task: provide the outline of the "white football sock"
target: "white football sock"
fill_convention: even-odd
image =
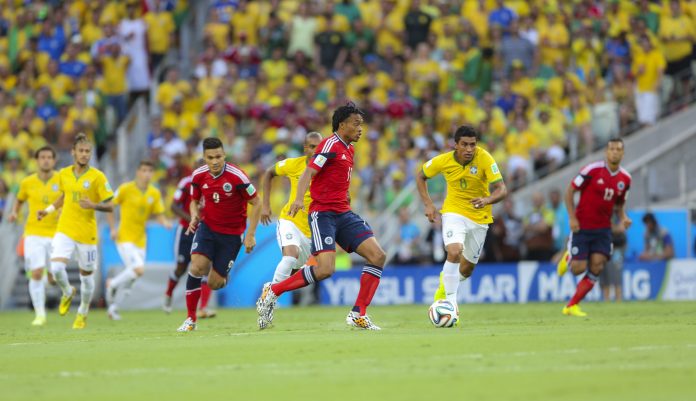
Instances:
[[[93,274],[86,276],[80,275],[81,287],[81,301],[80,305],[78,309],[78,313],[83,315],[87,315],[90,305],[95,287],[95,283]]]
[[[119,287],[126,283],[136,279],[137,275],[133,269],[126,268],[114,278],[110,282],[109,284],[111,288],[119,289]]]
[[[113,306],[116,310],[129,295],[132,287],[136,280],[137,279],[131,279],[122,284],[122,285],[119,289],[116,295]]]
[[[278,283],[290,277],[292,270],[296,263],[297,263],[298,259],[291,256],[283,256],[277,266],[274,275],[272,283]]]
[[[460,279],[459,268],[459,263],[445,261],[443,268],[443,282],[445,290],[447,300],[457,306],[457,293]]]
[[[45,306],[45,289],[44,284],[42,279],[38,280],[30,279],[29,284],[28,282],[29,291],[32,302],[36,315],[37,316],[46,317]]]
[[[51,261],[51,271],[57,284],[62,291],[63,296],[68,296],[72,295],[72,290],[69,282],[67,273],[66,269],[66,265],[64,262],[56,261]]]

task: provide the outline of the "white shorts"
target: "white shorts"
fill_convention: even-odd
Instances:
[[[85,244],[77,242],[63,233],[57,232],[54,237],[52,243],[51,259],[60,258],[70,259],[76,250],[78,264],[80,269],[86,271],[90,272],[94,271],[97,265],[97,244]]]
[[[463,249],[462,254],[465,259],[474,264],[478,263],[481,252],[483,248],[488,227],[486,224],[479,224],[461,215],[453,213],[446,213],[442,215],[442,233],[445,246],[456,243],[463,244]]]
[[[140,267],[144,267],[145,261],[145,249],[138,247],[132,243],[118,243],[116,244],[118,252],[124,264],[127,269],[132,269]]]
[[[638,122],[644,124],[653,124],[658,120],[660,109],[660,99],[657,92],[641,92],[636,90],[635,100],[637,113]]]
[[[286,246],[294,245],[299,248],[299,255],[297,264],[294,268],[300,267],[305,264],[311,254],[311,250],[310,239],[305,236],[292,221],[282,219],[278,219],[276,235],[278,244],[281,249]]]
[[[25,268],[26,271],[30,271],[49,267],[49,256],[51,253],[51,247],[52,237],[29,235],[24,238]]]

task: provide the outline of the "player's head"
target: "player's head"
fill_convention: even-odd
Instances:
[[[657,222],[656,218],[654,214],[650,212],[648,212],[642,217],[642,221],[646,227],[646,231],[647,230],[651,232],[654,231],[657,226]]]
[[[458,159],[466,162],[470,162],[473,159],[479,135],[474,127],[466,125],[458,127],[454,134],[454,146]]]
[[[224,167],[225,163],[225,155],[222,142],[218,138],[210,137],[203,140],[203,157],[212,175],[218,175]]]
[[[306,133],[305,140],[303,145],[304,153],[307,157],[311,157],[314,153],[316,148],[323,139],[323,136],[319,132],[314,131],[307,134]]]
[[[34,156],[37,161],[38,167],[41,172],[46,173],[51,171],[55,167],[56,161],[56,152],[51,146],[47,145],[40,148],[36,151]]]
[[[145,159],[140,161],[135,177],[137,183],[141,185],[149,185],[152,179],[155,170],[155,166],[154,162],[150,160]]]
[[[334,111],[332,118],[332,130],[337,133],[344,139],[346,139],[350,142],[356,142],[360,137],[362,133],[362,127],[365,113],[351,102],[346,105],[338,108]]]
[[[91,142],[84,133],[78,133],[75,137],[73,145],[71,152],[76,165],[82,168],[87,166],[91,158],[93,146]]]
[[[613,138],[607,143],[605,152],[607,161],[609,165],[617,167],[621,162],[624,155],[624,141],[620,138]]]

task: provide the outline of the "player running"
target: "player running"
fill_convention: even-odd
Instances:
[[[242,244],[241,236],[245,231],[247,223],[247,204],[254,206],[252,210],[253,215],[244,242],[247,254],[255,247],[255,232],[261,209],[256,190],[245,173],[238,167],[225,161],[225,155],[222,143],[218,138],[206,138],[203,142],[203,152],[206,165],[199,168],[192,173],[191,188],[190,223],[186,235],[195,233],[191,250],[191,266],[186,285],[186,300],[188,317],[177,331],[186,332],[196,330],[196,312],[201,293],[201,280],[203,275],[208,275],[208,282],[211,289],[216,290],[226,286],[228,274],[232,267]],[[200,202],[205,202],[205,208],[200,208]]]
[[[59,307],[59,313],[62,317],[67,314],[76,291],[69,283],[66,270],[66,266],[72,254],[76,251],[80,274],[81,288],[81,302],[72,329],[84,329],[95,286],[93,273],[97,266],[97,225],[95,211],[111,213],[113,208],[111,201],[113,192],[105,175],[99,170],[88,165],[92,154],[93,146],[84,133],[76,134],[71,153],[74,159],[74,164],[60,170],[58,174],[59,190],[61,194],[57,200],[44,209],[37,212],[37,219],[41,220],[55,212],[58,208],[63,207],[52,243],[51,271],[63,294]]]
[[[125,266],[123,271],[107,283],[106,298],[108,305],[108,317],[113,320],[122,320],[118,312],[119,306],[128,296],[133,285],[138,277],[143,276],[146,257],[146,224],[151,215],[155,215],[160,224],[169,229],[171,225],[164,215],[164,207],[160,191],[151,184],[152,177],[154,173],[154,163],[148,160],[142,160],[139,165],[134,180],[123,184],[118,188],[112,202],[120,207],[120,221],[117,229],[115,225],[115,219],[112,213],[106,216],[111,230],[111,237],[116,243],[118,252]]]
[[[22,206],[26,202],[28,206],[27,220],[24,229],[25,270],[31,275],[28,286],[30,296],[35,312],[35,318],[32,322],[32,326],[42,326],[46,324],[45,300],[45,288],[43,278],[44,270],[50,267],[49,262],[49,256],[51,252],[51,242],[56,230],[58,222],[58,213],[39,221],[37,212],[47,207],[60,197],[59,186],[59,176],[54,169],[56,162],[56,152],[51,146],[45,146],[35,151],[35,156],[38,166],[38,172],[25,178],[21,182],[16,202],[8,219],[11,223],[16,221]]]
[[[266,170],[263,179],[262,211],[259,217],[264,224],[270,224],[272,214],[270,204],[271,183],[274,177],[285,176],[289,178],[291,186],[288,202],[281,211],[278,221],[276,237],[283,256],[276,267],[272,283],[278,283],[290,277],[292,270],[303,268],[311,253],[311,235],[307,213],[312,199],[308,190],[304,195],[304,206],[306,210],[300,210],[292,217],[288,213],[296,196],[298,182],[316,148],[323,138],[319,132],[310,132],[305,136],[304,149],[305,156],[281,160]]]
[[[428,192],[426,181],[441,173],[447,182],[447,193],[441,210],[442,218],[442,233],[447,255],[440,278],[440,285],[434,296],[435,300],[446,299],[457,306],[457,293],[460,282],[470,277],[479,259],[484,243],[489,224],[493,222],[491,205],[504,199],[507,194],[507,189],[495,160],[488,152],[477,145],[479,134],[475,129],[469,126],[461,126],[454,132],[454,150],[437,156],[425,163],[416,178],[416,182],[419,194],[425,206],[425,215],[430,222],[434,222],[437,214],[434,204]]]
[[[288,211],[288,217],[294,217],[304,206],[305,193],[309,187],[312,200],[309,211],[309,222],[312,234],[311,250],[317,261],[317,266],[306,266],[287,279],[275,284],[267,283],[263,286],[262,293],[257,302],[258,322],[260,330],[268,327],[272,322],[274,308],[279,295],[297,289],[330,277],[335,270],[336,243],[348,252],[356,252],[368,261],[362,272],[359,292],[354,306],[345,319],[349,326],[370,330],[381,330],[370,319],[366,311],[378,287],[386,257],[385,253],[375,238],[371,228],[361,217],[351,211],[349,199],[349,189],[353,163],[354,149],[352,144],[361,138],[364,113],[351,103],[336,109],[331,120],[334,134],[320,142],[310,162],[298,181],[295,198]]]
[[[578,283],[576,292],[562,311],[563,315],[583,317],[588,315],[580,309],[579,303],[592,289],[612,252],[611,218],[615,210],[620,220],[618,226],[625,230],[633,223],[626,213],[624,205],[631,185],[631,175],[620,166],[624,153],[624,144],[622,139],[611,139],[606,145],[605,160],[592,163],[584,167],[568,186],[565,196],[565,202],[569,217],[571,233],[568,243],[568,248],[557,267],[558,275],[566,274],[569,263],[572,273],[576,276],[586,272],[582,280]],[[581,192],[577,207],[573,204],[575,192]]]

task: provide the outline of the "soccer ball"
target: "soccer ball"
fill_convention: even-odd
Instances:
[[[442,328],[446,328],[453,327],[459,319],[458,312],[456,305],[447,300],[437,300],[429,307],[429,317],[431,322],[435,327]]]

